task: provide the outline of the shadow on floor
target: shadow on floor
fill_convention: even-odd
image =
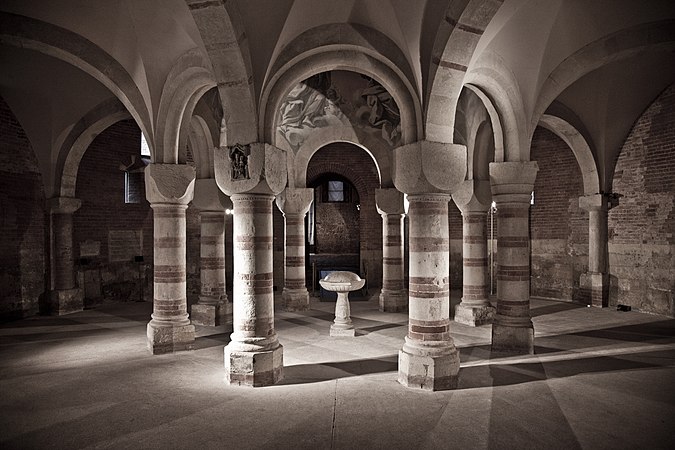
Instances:
[[[398,355],[384,357],[375,359],[366,359],[337,362],[332,362],[313,364],[303,364],[284,367],[284,379],[277,385],[285,385],[304,384],[322,382],[337,379],[378,373],[395,372],[398,370]]]
[[[566,302],[551,302],[551,304],[545,306],[539,307],[533,307],[530,309],[531,317],[537,317],[546,315],[553,314],[574,309],[584,308],[587,306],[579,304]]]

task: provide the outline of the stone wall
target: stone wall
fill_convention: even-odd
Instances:
[[[333,173],[348,179],[354,186],[358,192],[360,205],[359,216],[359,246],[361,269],[367,272],[369,287],[377,287],[381,285],[382,277],[382,221],[375,204],[375,189],[380,187],[378,171],[373,159],[363,150],[353,145],[345,143],[334,143],[323,148],[312,157],[307,172],[307,185],[312,186],[324,174]],[[334,242],[330,248],[339,248],[344,243]],[[317,221],[321,219],[317,213]],[[345,157],[348,152],[349,156]]]
[[[629,305],[638,310],[675,317],[675,84],[661,94],[635,123],[621,151],[616,164],[612,190],[620,196],[619,205],[609,212],[609,262],[611,278],[610,285],[610,305],[622,304]]]
[[[82,206],[74,214],[74,237],[73,242],[79,286],[85,288],[85,307],[95,304],[103,298],[122,301],[152,300],[153,228],[152,211],[148,202],[144,199],[139,203],[125,203],[125,174],[119,167],[130,165],[132,154],[140,158],[140,130],[133,120],[117,122],[97,136],[84,154],[79,167],[75,196],[82,201]],[[135,256],[143,256],[143,263],[135,262]],[[138,288],[143,285],[143,296]]]
[[[582,175],[573,152],[562,140],[549,130],[538,127],[533,135],[531,151],[531,159],[538,162],[539,170],[535,183],[535,203],[530,210],[531,238],[531,295],[555,299],[584,301],[584,295],[579,288],[579,276],[587,270],[588,262],[588,214],[579,207],[579,197],[583,195]]]
[[[0,189],[0,260],[0,320],[14,319],[36,314],[39,310],[40,299],[44,296],[47,289],[46,276],[45,194],[36,157],[25,133],[6,103],[0,97]]]

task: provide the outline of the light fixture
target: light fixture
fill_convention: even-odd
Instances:
[[[232,215],[234,214],[234,210],[232,209],[226,209],[225,212],[226,215]]]

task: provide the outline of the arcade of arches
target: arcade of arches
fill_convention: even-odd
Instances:
[[[227,384],[261,386],[275,384],[284,378],[284,343],[275,329],[275,310],[308,315],[320,299],[318,278],[328,270],[349,269],[367,280],[362,297],[382,315],[407,314],[407,334],[400,340],[397,381],[410,388],[439,391],[457,388],[462,372],[454,334],[458,325],[487,329],[493,354],[533,355],[537,343],[530,301],[543,299],[588,307],[587,312],[630,307],[633,312],[675,319],[675,5],[669,0],[590,2],[515,0],[409,1],[366,0],[324,1],[241,1],[179,0],[139,2],[58,2],[58,6],[23,0],[0,4],[0,292],[0,317],[6,322],[42,315],[76,315],[112,302],[152,302],[145,338],[151,355],[193,350],[198,326],[229,329],[221,369]]]

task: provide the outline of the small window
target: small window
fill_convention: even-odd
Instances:
[[[344,182],[340,181],[329,181],[327,184],[327,196],[328,194],[327,202],[345,202],[345,191]]]
[[[151,158],[151,155],[148,143],[143,133],[141,132],[140,152],[142,158]]]

